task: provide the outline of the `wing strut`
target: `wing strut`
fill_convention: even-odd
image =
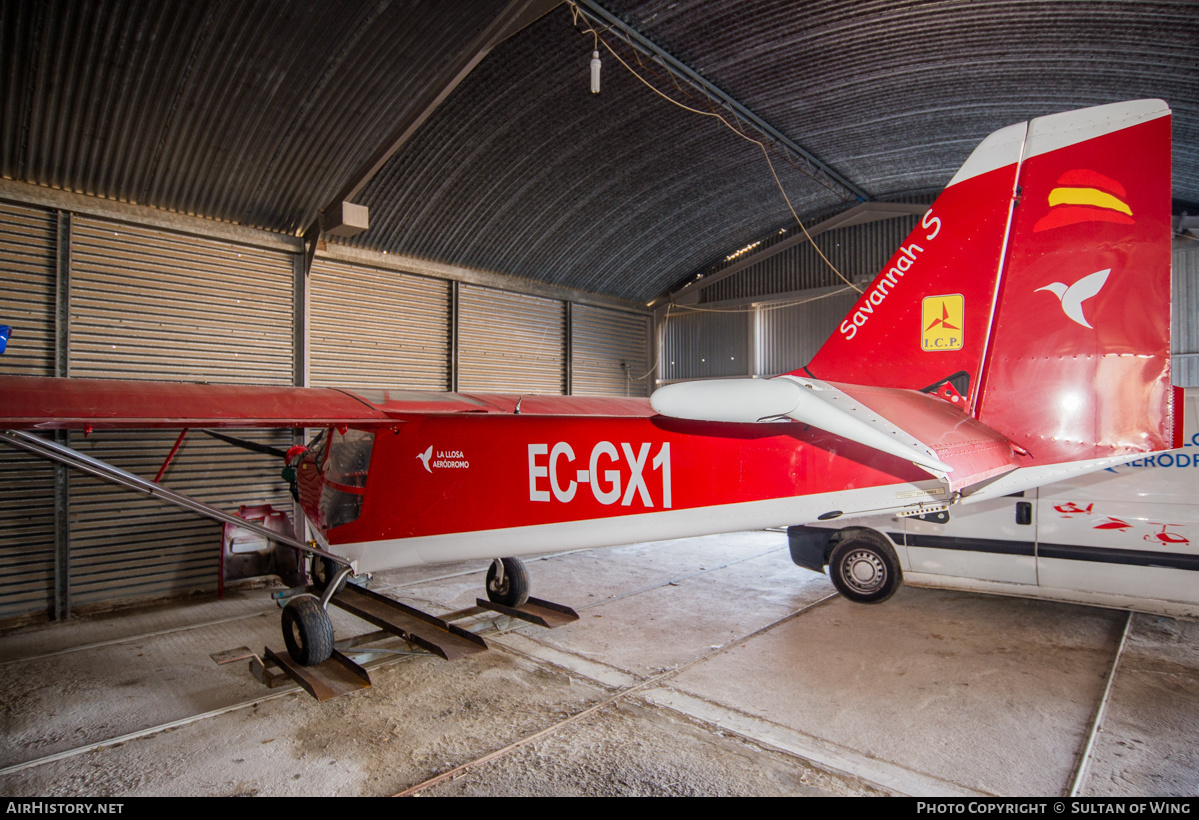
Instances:
[[[47,459],[171,504],[223,523],[232,523],[240,528],[252,531],[272,541],[315,555],[330,559],[340,566],[346,566],[345,558],[324,551],[296,539],[285,536],[173,490],[57,443],[17,430],[0,431],[0,441]]]

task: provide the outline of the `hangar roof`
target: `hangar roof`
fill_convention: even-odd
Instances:
[[[365,181],[351,201],[369,205],[371,228],[355,238],[335,241],[646,302],[751,242],[794,224],[760,149],[711,116],[686,110],[656,93],[615,59],[608,46],[659,91],[694,109],[725,111],[630,45],[641,37],[846,180],[849,189],[771,151],[781,183],[802,218],[827,217],[864,199],[894,201],[927,196],[942,187],[980,138],[997,128],[1038,115],[1131,98],[1162,97],[1174,108],[1174,191],[1176,210],[1199,211],[1199,10],[1193,2],[1062,2],[1058,0],[791,2],[784,0],[589,0],[578,7],[539,0],[294,0],[290,2],[146,2],[139,0],[48,0],[0,4],[0,176],[294,235],[301,234],[338,195]],[[591,51],[598,45],[603,62],[601,94],[587,87]],[[749,136],[762,141],[762,133],[729,116]],[[508,28],[496,36],[496,21],[508,14]]]

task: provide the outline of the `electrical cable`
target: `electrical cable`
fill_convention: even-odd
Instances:
[[[657,88],[633,69],[599,33],[590,19],[576,4],[571,2],[572,19],[577,27],[580,16],[592,26],[580,33],[592,33],[595,40],[604,45],[605,49],[635,77],[649,89],[667,101],[689,112],[717,119],[739,137],[758,146],[762,152],[776,184],[792,216],[801,229],[804,235],[820,257],[833,272],[852,289],[860,293],[863,290],[842,274],[817,245],[795,210],[778,176],[765,144],[740,130],[714,109],[706,112],[679,102]],[[675,87],[685,93],[675,80]],[[639,65],[645,66],[642,61],[638,60]]]

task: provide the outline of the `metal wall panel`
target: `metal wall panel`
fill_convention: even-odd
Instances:
[[[274,384],[292,383],[293,268],[290,254],[77,216],[72,236],[71,376]],[[216,585],[221,526],[82,475],[71,475],[71,596],[73,605],[177,593]],[[165,481],[224,509],[235,510],[239,504],[273,503],[290,511],[292,503],[272,458],[252,455],[192,433]],[[174,440],[172,432],[72,435],[72,444],[97,457],[152,479]],[[291,443],[287,431],[254,436],[280,447]]]
[[[0,452],[0,591],[0,620],[22,615],[53,612],[54,598],[54,468],[49,462],[5,446]]]
[[[723,311],[682,312],[670,314],[664,323],[661,333],[662,345],[660,370],[664,382],[691,379],[712,378],[750,375],[749,333],[751,328],[752,308],[744,306]]]
[[[72,256],[71,376],[83,377],[138,378],[261,384],[291,384],[292,375],[292,259],[288,254],[80,216],[74,220]]]
[[[834,331],[856,300],[858,293],[847,287],[839,290],[815,292],[809,297],[810,301],[784,303],[777,307],[767,304],[762,304],[759,321],[760,334],[756,375],[771,376],[791,372],[805,366]]]
[[[398,388],[442,390],[448,389],[450,282],[318,258],[314,262],[310,276],[310,373],[312,386]]]
[[[57,217],[55,212],[0,202],[0,323],[13,326],[13,334],[6,352],[0,356],[0,374],[23,375],[53,375],[55,342],[55,237]]]
[[[459,389],[463,392],[498,392],[561,395],[565,390],[564,304],[559,301],[462,284],[459,290]]]
[[[1199,242],[1189,241],[1189,243],[1176,247],[1172,254],[1173,270],[1173,338],[1172,383],[1178,386],[1191,387],[1199,386]]]
[[[650,369],[648,339],[649,317],[575,304],[572,309],[571,340],[572,394],[580,395],[646,396],[653,377]]]
[[[71,541],[70,587],[72,607],[216,588],[222,525],[144,497],[124,488],[75,473],[71,477],[70,537]],[[272,457],[250,453],[191,431],[163,480],[167,485],[227,511],[236,512],[239,505],[270,504],[291,514],[292,500],[279,475],[279,463]],[[97,432],[86,439],[73,434],[71,447],[152,480],[174,442],[176,433],[152,431]],[[232,431],[228,433],[286,449],[291,443],[290,432]]]
[[[0,203],[0,324],[10,324],[14,328],[7,352],[0,356],[0,373],[11,375],[53,376],[55,337],[54,326],[56,268],[55,242],[56,216],[55,212]],[[0,446],[0,619],[34,613],[44,613],[53,609],[54,567],[54,468],[46,461],[5,446]]]

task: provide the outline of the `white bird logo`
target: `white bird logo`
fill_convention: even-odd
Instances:
[[[432,444],[422,453],[415,457],[421,460],[427,472],[431,473],[432,471],[429,463],[432,455],[433,449]]]
[[[1083,302],[1099,293],[1111,272],[1110,268],[1084,276],[1072,285],[1068,286],[1060,282],[1054,282],[1033,292],[1050,291],[1059,298],[1066,316],[1077,323],[1089,329],[1093,329],[1083,313],[1082,306]]]

